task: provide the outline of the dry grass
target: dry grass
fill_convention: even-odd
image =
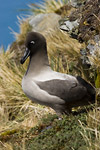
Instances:
[[[28,20],[24,20],[26,21],[20,21],[20,26],[19,24],[20,30],[20,34],[16,34],[18,35],[16,36],[17,38],[18,43],[20,41],[24,41],[28,32],[32,31],[32,27],[29,23]]]
[[[96,109],[98,108],[95,109],[95,107],[93,111],[88,113],[87,120],[87,126],[83,126],[85,125],[80,122],[81,126],[83,130],[83,132],[81,133],[85,141],[87,146],[87,150],[100,150],[100,108]]]
[[[42,13],[52,13],[57,11],[55,10],[57,10],[63,6],[68,3],[69,0],[56,0],[58,1],[54,0],[47,0],[49,1],[45,0],[43,1],[45,2],[40,2],[42,3],[35,5],[37,4],[31,3],[33,4],[29,5],[30,9],[30,11],[34,12],[35,14]]]
[[[54,30],[50,30],[48,33],[47,39],[49,51],[48,51],[50,55],[53,55],[57,53],[57,51],[58,49],[58,52],[63,53],[66,55],[68,55],[68,57],[76,59],[79,57],[80,57],[80,49],[82,46],[77,40],[70,38],[68,34],[65,32],[58,29]]]
[[[27,61],[26,64],[24,66],[20,65],[19,66],[17,65],[16,64],[12,58],[13,58],[15,54],[8,51],[6,52],[2,52],[0,55],[0,137],[5,136],[3,135],[7,136],[10,134],[12,134],[18,131],[22,128],[29,128],[35,126],[43,115],[48,114],[49,112],[53,113],[53,111],[49,108],[32,103],[25,95],[22,90],[21,83],[22,78],[26,69]]]
[[[18,21],[19,31],[20,29],[19,33],[18,33],[14,31],[10,28],[10,30],[11,30],[13,35],[14,35],[16,40],[18,41],[16,42],[21,42],[25,41],[26,36],[28,32],[32,31],[32,27],[29,23],[28,17],[27,19],[23,18],[17,17],[18,19]]]
[[[4,101],[2,102],[9,101],[7,102],[12,103],[13,100],[19,101],[23,102],[25,100],[25,96],[22,94],[21,83],[22,76],[25,68],[21,66],[19,66],[19,69],[17,66],[13,60],[12,62],[12,59],[14,55],[14,53],[9,53],[9,51],[8,51],[5,53],[0,54],[0,83],[1,81],[0,88],[0,102]],[[9,98],[10,96],[10,100]]]
[[[47,41],[48,47],[48,51],[49,61],[52,68],[54,70],[65,73],[71,73],[72,69],[74,73],[74,75],[75,75],[78,69],[79,72],[79,68],[77,68],[76,64],[78,63],[80,56],[80,48],[81,48],[84,46],[80,44],[77,40],[70,38],[68,34],[67,33],[62,31],[58,29],[54,29],[56,30],[50,30],[45,34]]]
[[[4,143],[0,141],[0,150],[13,150],[13,148],[11,143]]]
[[[87,126],[84,126],[81,122],[81,126],[83,129],[82,135],[87,145],[87,150],[100,150],[100,109],[99,107],[95,107],[97,108],[94,108],[94,110],[88,113],[87,120]],[[98,105],[100,105],[100,100],[98,96],[99,95],[100,97],[100,45],[97,45],[96,50],[95,49],[94,54],[88,56],[89,60],[90,61],[92,66],[96,72],[96,77],[95,84],[96,88],[99,88],[95,90],[97,90]],[[95,77],[95,74],[94,75]]]

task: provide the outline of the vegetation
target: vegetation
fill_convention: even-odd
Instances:
[[[96,109],[94,109],[94,110],[88,113],[87,118],[87,125],[83,124],[85,123],[80,122],[81,126],[83,130],[81,133],[81,135],[82,135],[87,146],[87,149],[90,150],[100,150],[100,108]]]
[[[77,40],[70,38],[68,34],[67,33],[62,31],[58,29],[54,30],[50,30],[48,33],[47,39],[48,47],[48,53],[50,62],[52,69],[63,73],[68,73],[76,75],[80,74],[80,68],[77,67],[79,59],[80,59],[80,49],[84,46],[77,41]],[[52,41],[52,45],[51,43]]]
[[[30,10],[28,11],[31,11],[36,14],[43,13],[53,13],[57,11],[63,6],[69,2],[69,0],[51,0],[49,1],[45,0],[39,4],[34,4],[33,2],[30,6],[29,4]]]
[[[10,138],[10,141],[12,144],[13,140],[18,141],[15,143],[13,143],[13,149],[15,150],[17,146],[17,149],[21,149],[22,143],[20,143],[21,139],[23,139],[23,135],[24,137],[25,142],[24,145],[25,149],[30,150],[37,150],[39,149],[44,150],[48,149],[49,150],[53,150],[55,149],[60,150],[60,149],[64,150],[69,149],[67,150],[73,149],[77,149],[81,147],[81,148],[85,147],[85,142],[84,140],[82,141],[83,138],[80,132],[78,131],[82,131],[81,127],[79,126],[78,119],[81,119],[82,122],[86,123],[85,118],[85,114],[83,115],[84,114],[76,116],[68,116],[70,117],[65,116],[64,115],[62,120],[58,120],[58,117],[55,115],[49,115],[43,118],[44,119],[40,122],[38,126],[29,130],[25,131],[20,131],[20,133],[15,133],[13,137]],[[75,138],[76,137],[78,138]]]
[[[10,53],[10,51],[5,51],[7,52],[2,51],[2,52],[0,55],[0,136],[4,135],[7,136],[10,134],[13,134],[19,131],[21,127],[22,128],[31,127],[35,126],[42,116],[47,113],[50,112],[52,113],[52,111],[48,108],[32,103],[28,99],[23,92],[21,86],[21,81],[26,69],[25,69],[26,67],[27,61],[25,65],[17,65],[13,59],[15,54],[14,52]]]
[[[73,113],[68,116],[63,116],[59,119],[53,110],[49,108],[36,104],[32,103],[25,95],[22,90],[21,85],[22,78],[25,72],[28,63],[28,59],[24,65],[20,65],[19,61],[22,54],[24,50],[24,43],[27,32],[34,30],[30,24],[28,19],[19,20],[20,32],[19,34],[14,32],[14,34],[16,37],[16,41],[11,45],[10,49],[4,52],[3,46],[0,50],[0,149],[5,150],[50,150],[85,150],[100,150],[100,111],[99,104],[96,103],[96,106],[89,106],[93,110],[82,113],[83,108],[73,109]],[[92,84],[96,85],[98,98],[99,103],[100,87],[100,47],[98,47],[93,55],[87,55],[88,58],[91,63],[91,67],[85,70],[83,65],[82,65],[80,57],[81,57],[80,50],[81,49],[86,47],[85,43],[79,43],[79,41],[70,37],[66,32],[62,31],[58,28],[54,29],[51,29],[43,33],[46,37],[48,45],[48,51],[49,61],[52,69],[57,71],[74,75],[80,75],[84,78],[90,83],[92,79]],[[37,13],[57,13],[61,15],[60,11],[63,11],[62,7],[69,3],[67,0],[52,0],[48,1],[44,1],[43,4],[38,5],[31,4],[31,11]]]

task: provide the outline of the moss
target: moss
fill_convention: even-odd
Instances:
[[[87,146],[80,132],[82,132],[82,129],[79,123],[79,120],[85,124],[86,126],[86,113],[82,113],[84,114],[72,115],[66,116],[62,116],[62,118],[60,121],[57,116],[58,115],[52,115],[50,114],[42,119],[39,124],[39,125],[35,127],[28,130],[23,130],[20,132],[14,134],[9,141],[11,144],[12,142],[13,148],[15,150],[22,150],[23,140],[25,141],[24,145],[25,149],[30,150],[69,150],[73,149],[78,150],[83,150]]]
[[[19,132],[19,129],[11,129],[13,130],[8,130],[2,133],[1,132],[0,139],[0,140],[5,141],[9,139],[11,135],[15,134],[15,133]]]
[[[100,88],[100,71],[97,70],[97,75],[95,83],[96,88]]]
[[[95,144],[93,143],[98,142],[98,144],[100,140],[96,138],[95,130],[91,129],[91,127],[94,128],[95,129],[94,119],[92,123],[90,116],[89,118],[89,115],[84,112],[84,113],[73,115],[66,116],[64,115],[63,114],[62,119],[58,119],[58,116],[49,114],[49,115],[43,117],[38,126],[29,129],[27,128],[25,129],[21,128],[20,131],[16,132],[15,131],[10,134],[6,138],[0,139],[3,141],[1,142],[11,143],[13,148],[13,150],[23,150],[21,149],[33,150],[73,150],[71,149],[78,150],[86,150],[90,148],[91,149],[95,149]],[[93,112],[91,110],[92,116],[94,116]],[[98,131],[100,130],[100,126],[98,126]],[[89,124],[90,122],[90,126]],[[91,146],[90,144],[91,142]]]
[[[85,120],[85,114],[80,114],[82,115],[72,116],[63,116],[63,118],[62,120],[54,119],[53,122],[50,123],[50,125],[49,129],[46,129],[45,125],[44,131],[42,128],[41,132],[39,132],[38,136],[32,138],[26,142],[26,144],[27,150],[31,150],[31,149],[35,150],[39,149],[44,150],[48,149],[49,150],[54,150],[54,149],[58,150],[62,149],[62,150],[66,149],[69,150],[73,148],[78,150],[81,147],[85,145],[85,143],[80,133],[81,128],[80,128],[78,120],[80,120],[86,123]],[[29,132],[30,134],[34,134],[34,130],[32,131],[31,129],[31,133]],[[45,122],[46,124],[46,121]]]

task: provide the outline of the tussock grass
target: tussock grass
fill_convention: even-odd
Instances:
[[[13,51],[12,53],[9,53],[9,51],[5,52],[7,53],[2,53],[0,56],[0,79],[1,83],[0,90],[0,99],[1,103],[3,101],[8,101],[8,103],[10,99],[10,104],[13,100],[16,101],[14,100],[18,101],[18,100],[22,102],[25,100],[25,96],[22,94],[21,85],[21,81],[23,73],[25,68],[22,68],[20,65],[19,69],[13,60],[12,62],[12,58],[14,55]],[[20,97],[21,96],[23,97]]]
[[[56,51],[59,50],[57,51],[63,53],[67,55],[69,55],[67,56],[72,58],[73,56],[75,60],[76,59],[79,57],[80,57],[80,49],[82,46],[77,40],[70,38],[68,34],[65,32],[58,29],[54,30],[50,30],[50,32],[48,32],[47,41],[49,43],[48,48],[49,46],[49,54],[51,54],[51,55],[58,52]],[[52,45],[51,43],[52,41]]]
[[[31,11],[36,14],[43,13],[54,13],[55,12],[63,6],[68,3],[69,0],[47,0],[49,1],[45,0],[44,1],[38,4],[31,3],[33,4],[29,5],[30,9],[30,11]]]
[[[32,103],[25,95],[22,90],[21,84],[22,78],[26,70],[27,61],[25,65],[16,65],[16,64],[13,59],[13,58],[15,54],[14,52],[11,53],[8,51],[5,52],[2,52],[0,55],[0,137],[7,136],[10,134],[14,134],[12,133],[17,132],[23,127],[24,128],[29,128],[35,126],[43,115],[48,114],[49,112],[53,113],[53,111],[49,108]]]
[[[17,17],[18,19],[19,33],[18,33],[14,31],[10,28],[10,30],[11,30],[13,35],[14,35],[16,40],[18,41],[16,42],[19,42],[23,43],[25,40],[26,36],[28,32],[32,31],[32,27],[29,23],[28,17],[27,19],[23,18]]]
[[[22,20],[24,21],[20,20],[20,18],[18,19],[20,24],[19,23],[20,30],[20,34],[16,34],[17,41],[19,42],[20,41],[24,41],[28,32],[32,31],[32,27],[29,23],[28,19],[26,20]]]
[[[77,66],[78,62],[80,58],[80,48],[81,48],[84,46],[80,44],[77,40],[70,38],[68,34],[65,32],[58,29],[54,29],[56,30],[51,30],[48,32],[47,33],[46,39],[47,39],[48,48],[48,52],[50,64],[53,69],[54,70],[65,73],[70,73],[70,75],[73,71],[74,73],[74,75],[80,72],[80,70]]]

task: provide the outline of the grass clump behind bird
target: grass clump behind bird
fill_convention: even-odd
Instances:
[[[79,64],[80,62],[80,55],[81,57],[80,50],[83,46],[84,48],[84,45],[79,43],[77,40],[73,39],[65,32],[58,29],[53,30],[53,29],[49,31],[47,35],[47,41],[48,51],[49,61],[52,68],[54,70],[59,72],[71,74],[75,76],[76,75],[80,75],[84,77],[85,77],[85,74],[83,73],[81,64]]]
[[[19,28],[20,29],[19,33],[18,33],[14,31],[10,28],[10,30],[13,32],[11,33],[15,36],[17,43],[18,41],[20,45],[22,43],[23,44],[25,40],[26,36],[28,32],[32,31],[32,27],[29,23],[28,17],[27,19],[26,19],[18,17],[16,18],[18,18],[18,22]]]

